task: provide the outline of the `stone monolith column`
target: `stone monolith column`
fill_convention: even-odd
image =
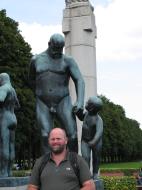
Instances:
[[[97,87],[96,66],[96,49],[95,40],[97,36],[96,33],[95,16],[93,12],[93,8],[90,3],[89,0],[66,0],[66,8],[64,9],[63,16],[62,30],[65,36],[65,54],[70,55],[75,58],[78,64],[85,81],[85,103],[88,98],[89,97],[97,95]],[[104,190],[103,183],[102,179],[97,178],[99,179],[94,180],[96,186],[96,190]],[[74,86],[72,82],[70,82],[70,93],[72,97],[73,101],[74,99],[75,101],[76,97]],[[78,128],[79,146],[80,144],[81,131],[82,127],[81,128],[82,123],[78,121]]]
[[[63,17],[62,30],[65,36],[65,53],[74,57],[78,64],[85,81],[85,101],[89,98],[87,97],[93,96],[97,94],[97,89],[96,68],[96,47],[95,42],[96,36],[96,32],[95,17],[93,12],[93,8],[88,0],[66,0],[66,7],[63,12]],[[76,94],[75,96],[75,91],[73,83],[71,81],[70,86],[70,92],[73,100],[75,100]],[[79,138],[80,140],[80,135],[81,129],[79,122],[78,123]]]

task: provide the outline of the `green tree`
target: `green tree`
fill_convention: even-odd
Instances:
[[[100,113],[103,119],[104,123],[103,147],[102,154],[103,160],[106,162],[127,161],[130,161],[142,158],[142,131],[137,121],[130,119],[126,117],[124,108],[122,106],[114,104],[114,103],[109,100],[104,96],[100,96],[103,101],[104,104],[103,109]]]
[[[21,106],[20,110],[16,111],[18,123],[16,131],[16,158],[19,162],[23,159],[29,159],[35,154],[39,154],[39,151],[32,153],[33,148],[33,144],[37,143],[39,135],[39,131],[35,124],[35,114],[34,109],[35,111],[34,103],[35,105],[33,93],[30,89],[28,85],[28,65],[31,58],[32,54],[30,53],[31,49],[28,43],[25,42],[18,28],[18,23],[13,20],[6,15],[6,10],[1,10],[0,13],[0,73],[5,72],[9,74],[11,78],[12,84],[16,90],[19,101]]]

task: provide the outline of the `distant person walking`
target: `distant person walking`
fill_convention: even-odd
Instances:
[[[142,185],[142,168],[140,168],[139,171],[137,178],[137,183],[138,185]]]

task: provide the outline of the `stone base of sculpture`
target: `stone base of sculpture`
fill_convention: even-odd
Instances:
[[[25,177],[8,177],[0,178],[0,190],[25,190],[27,189],[27,185],[29,181],[29,176]]]
[[[23,186],[13,187],[0,187],[0,190],[27,190],[27,185]]]
[[[102,179],[98,178],[94,180],[94,182],[96,186],[96,190],[104,190],[104,183]]]

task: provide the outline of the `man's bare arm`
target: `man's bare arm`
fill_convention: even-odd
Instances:
[[[33,56],[30,63],[28,76],[29,80],[30,87],[34,90],[35,90],[35,84],[36,76],[35,63],[36,59],[36,55],[34,56]]]
[[[76,91],[77,96],[76,105],[75,105],[78,112],[78,109],[83,109],[84,103],[85,86],[84,80],[82,75],[77,64],[73,58],[68,58],[68,63],[71,76],[71,77],[73,80],[75,85]]]
[[[4,101],[6,97],[8,92],[8,87],[7,89],[6,85],[4,85],[0,87],[0,102],[4,102]]]
[[[29,183],[27,190],[39,190],[39,188],[37,186],[30,184]]]
[[[103,123],[102,118],[98,115],[97,114],[96,127],[96,133],[93,139],[87,143],[91,146],[95,146],[102,137],[103,133]]]
[[[83,187],[79,190],[96,190],[95,185],[93,181],[94,180],[88,180],[84,182],[83,185]]]

